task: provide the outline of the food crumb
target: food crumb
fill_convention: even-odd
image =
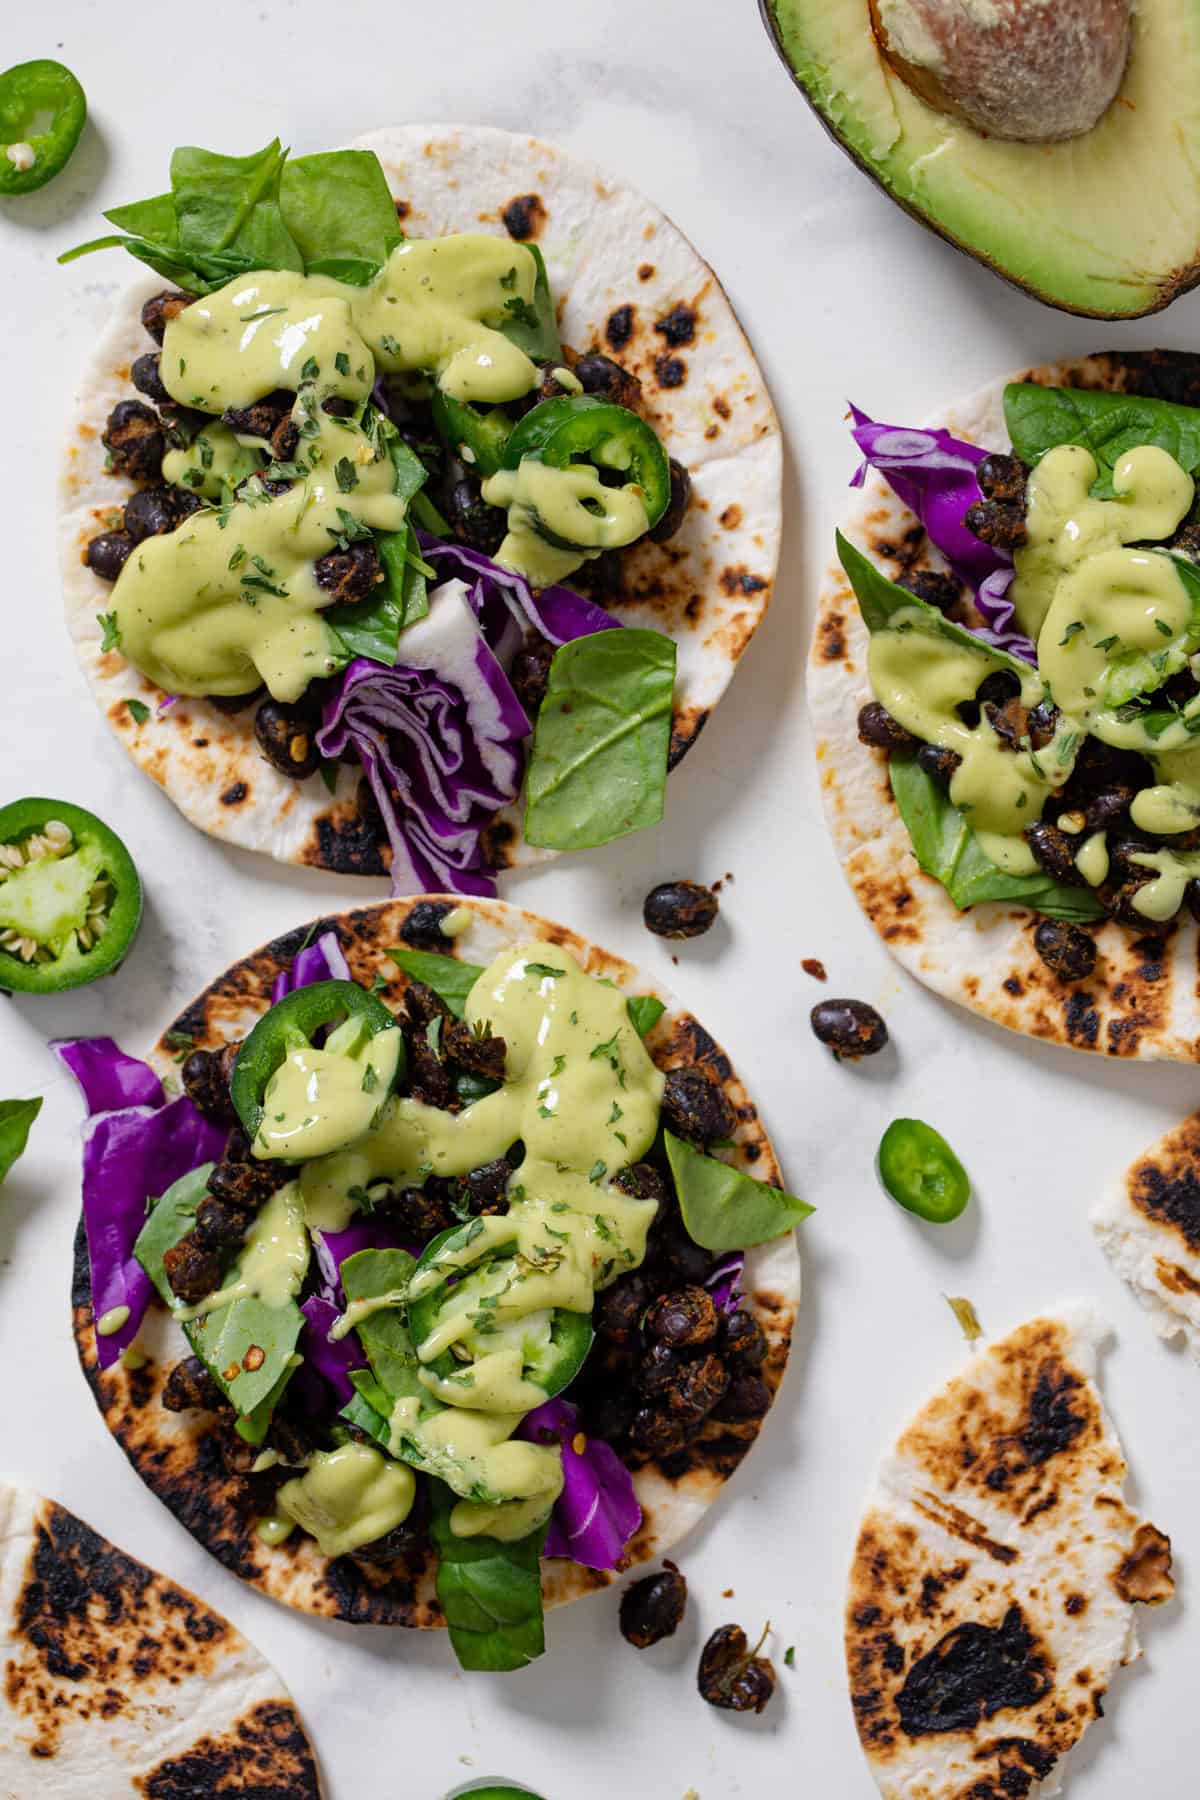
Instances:
[[[801,964],[802,969],[814,979],[824,983],[827,979],[827,973],[823,962],[815,958],[803,958]]]
[[[795,1668],[795,1645],[789,1645],[785,1651],[783,1657],[784,1665],[790,1669]]]
[[[735,878],[732,872],[727,871],[724,875],[719,878],[711,884],[712,891],[719,894],[722,890],[723,886],[727,884],[732,884]]]
[[[722,1597],[726,1598],[730,1598],[734,1597],[734,1591],[732,1588],[728,1588],[722,1591]]]
[[[972,1345],[985,1334],[972,1301],[965,1297],[945,1295],[946,1299],[968,1343]]]

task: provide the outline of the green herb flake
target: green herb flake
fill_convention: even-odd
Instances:
[[[566,973],[563,969],[557,969],[545,964],[536,962],[530,962],[525,964],[525,973],[540,978],[558,979]]]
[[[105,652],[119,648],[121,641],[121,635],[116,613],[112,612],[98,614],[98,621],[102,628],[101,651]]]
[[[334,362],[337,372],[344,377],[350,376],[350,361],[348,355],[342,351],[335,353]]]
[[[1171,638],[1174,634],[1172,628],[1165,620],[1156,617],[1154,621],[1155,627],[1163,637]]]
[[[342,457],[335,462],[335,476],[340,493],[350,493],[358,486],[358,475],[354,465],[348,457]]]
[[[1059,641],[1059,648],[1067,645],[1072,639],[1084,630],[1084,624],[1082,620],[1073,620],[1066,626],[1063,636]]]
[[[130,715],[138,725],[145,724],[150,716],[150,708],[138,698],[128,698],[125,704]]]
[[[590,1183],[597,1184],[601,1181],[607,1172],[607,1163],[599,1158],[593,1165],[589,1172],[588,1179]]]
[[[368,1062],[364,1065],[361,1083],[361,1091],[368,1094],[373,1092],[378,1085],[379,1079],[378,1074],[373,1065]]]

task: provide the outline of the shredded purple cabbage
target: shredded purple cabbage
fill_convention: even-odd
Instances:
[[[853,438],[865,457],[851,484],[861,487],[867,465],[881,472],[898,497],[920,519],[934,545],[941,551],[956,574],[971,587],[986,626],[976,632],[982,639],[1034,663],[1037,653],[1031,641],[1015,626],[1013,605],[1008,596],[1014,573],[1009,553],[983,543],[962,522],[968,509],[983,497],[975,473],[988,452],[939,428],[919,429],[877,423],[851,404]]]
[[[718,1311],[727,1314],[736,1310],[740,1302],[740,1280],[744,1268],[745,1256],[743,1251],[736,1251],[723,1256],[706,1279],[704,1285],[709,1292]]]
[[[441,577],[457,576],[469,586],[471,605],[494,652],[503,658],[506,622],[510,620],[523,632],[528,625],[555,646],[620,625],[605,609],[566,586],[555,585],[536,592],[522,575],[501,566],[482,553],[467,546],[418,532],[422,555],[439,570]]]
[[[270,1004],[276,1004],[289,993],[314,983],[331,979],[351,980],[350,970],[335,931],[330,930],[323,933],[313,942],[304,946],[296,955],[289,970],[280,972],[273,985]]]
[[[630,1474],[611,1447],[601,1439],[587,1439],[581,1451],[574,1446],[579,1435],[577,1408],[570,1402],[556,1397],[529,1413],[517,1428],[516,1436],[527,1441],[551,1443],[557,1439],[562,1449],[564,1487],[554,1508],[543,1555],[568,1558],[593,1569],[618,1569],[626,1547],[641,1521],[642,1514]]]
[[[96,1321],[115,1308],[128,1308],[128,1318],[119,1330],[96,1338],[99,1368],[109,1368],[135,1339],[154,1291],[151,1281],[134,1257],[132,1249],[146,1219],[148,1199],[158,1197],[179,1178],[205,1162],[221,1158],[228,1131],[206,1120],[186,1095],[167,1101],[158,1077],[148,1065],[122,1053],[111,1039],[58,1040],[52,1047],[82,1087],[89,1115],[84,1127],[82,1197],[91,1279],[93,1314]]]
[[[392,851],[391,876],[393,894],[445,891],[494,896],[495,884],[485,858],[482,833],[498,811],[518,798],[523,770],[523,743],[532,727],[504,671],[478,627],[464,586],[447,582],[433,597],[429,614],[406,630],[401,641],[406,660],[391,669],[360,657],[351,663],[328,702],[317,741],[322,754],[336,759],[351,747],[360,759],[385,824]]]
[[[300,1346],[305,1368],[314,1370],[332,1390],[339,1410],[352,1400],[354,1390],[349,1378],[350,1370],[368,1366],[357,1332],[351,1332],[336,1341],[330,1341],[329,1333],[338,1321],[342,1309],[332,1299],[313,1294],[300,1306],[305,1320],[301,1335]],[[325,1410],[319,1405],[310,1404],[319,1397],[309,1392],[309,1411]]]

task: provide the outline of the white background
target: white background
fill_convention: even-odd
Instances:
[[[1092,1243],[1085,1215],[1094,1192],[1196,1101],[1191,1069],[1115,1065],[1006,1036],[937,1001],[895,970],[842,885],[819,813],[804,706],[804,659],[815,594],[853,458],[841,414],[850,395],[879,418],[908,423],[1011,366],[1109,345],[1196,346],[1200,297],[1183,299],[1161,320],[1115,327],[1071,320],[1011,291],[892,207],[826,138],[777,61],[750,0],[427,0],[207,0],[202,7],[46,0],[6,11],[1,62],[56,54],[81,76],[93,112],[70,170],[41,196],[0,204],[0,577],[5,630],[0,701],[0,798],[50,793],[91,807],[123,833],[145,876],[149,908],[136,949],[118,977],[67,999],[0,1002],[0,1093],[47,1096],[28,1155],[0,1192],[0,1472],[36,1485],[224,1610],[276,1661],[304,1710],[335,1800],[431,1800],[473,1776],[525,1778],[551,1800],[682,1800],[783,1793],[864,1800],[873,1792],[852,1728],[840,1651],[843,1582],[860,1506],[878,1452],[930,1386],[954,1371],[965,1351],[942,1292],[969,1294],[991,1332],[1071,1295],[1091,1296],[1118,1328],[1104,1383],[1135,1472],[1134,1497],[1175,1538],[1184,1600],[1144,1620],[1149,1658],[1116,1684],[1106,1722],[1091,1733],[1070,1785],[1089,1800],[1195,1794],[1200,1727],[1194,1696],[1200,1629],[1186,1594],[1200,1548],[1199,1372],[1161,1346]],[[462,1676],[441,1637],[315,1623],[257,1596],[207,1557],[133,1476],[90,1404],[67,1329],[70,1250],[77,1212],[77,1094],[43,1047],[52,1034],[112,1032],[134,1051],[233,956],[322,910],[376,896],[383,888],[286,870],[203,839],[127,761],[84,689],[62,623],[50,525],[62,417],[76,368],[127,270],[116,252],[58,270],[54,253],[101,230],[100,208],[162,190],[170,148],[185,141],[243,153],[277,133],[305,153],[379,125],[419,120],[486,122],[552,137],[645,189],[700,246],[728,288],[767,372],[788,441],[783,568],[770,614],[720,711],[670,784],[668,818],[659,830],[509,882],[507,896],[572,924],[668,978],[735,1055],[777,1140],[792,1185],[820,1209],[803,1230],[807,1295],[787,1379],[758,1450],[681,1555],[692,1599],[675,1642],[639,1655],[618,1636],[615,1592],[550,1617],[547,1658],[517,1677]],[[872,1153],[890,1118],[915,1112],[945,1129],[974,1177],[977,1198],[960,1225],[938,1232],[895,1209],[875,1184]],[[777,1698],[757,1721],[714,1713],[694,1692],[698,1646],[716,1625],[735,1618],[754,1634],[769,1617],[780,1680]],[[719,927],[672,958],[640,925],[640,900],[654,880],[729,872]],[[857,1068],[836,1066],[810,1035],[806,1014],[821,992],[860,995],[887,1013],[895,1049]],[[799,967],[815,955],[830,971],[823,991]]]

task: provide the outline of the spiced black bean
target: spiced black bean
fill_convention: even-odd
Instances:
[[[1075,839],[1046,820],[1039,820],[1029,827],[1023,835],[1039,865],[1058,881],[1073,885],[1084,885],[1083,879],[1075,865],[1075,856],[1079,846]]]
[[[642,392],[639,379],[612,359],[599,353],[591,353],[580,358],[573,369],[585,392],[634,410]]]
[[[622,1595],[619,1611],[620,1630],[627,1642],[640,1649],[649,1647],[674,1634],[684,1617],[687,1603],[687,1582],[674,1563],[667,1562],[663,1570],[633,1583]]]
[[[961,763],[961,756],[953,750],[929,743],[921,745],[917,753],[916,760],[921,769],[941,786],[946,787]]]
[[[109,415],[101,440],[108,455],[108,465],[113,472],[137,481],[152,481],[160,476],[165,444],[163,429],[158,415],[141,401],[127,399],[118,402]]]
[[[261,703],[256,711],[254,726],[256,739],[264,757],[279,772],[296,780],[302,780],[315,773],[322,759],[316,744],[315,718],[312,709],[303,705],[288,705],[269,698]]]
[[[903,726],[878,701],[870,701],[859,710],[857,721],[857,730],[859,741],[870,746],[892,752],[911,753],[917,749],[919,740]]]
[[[676,1135],[703,1145],[730,1137],[735,1127],[733,1108],[723,1089],[697,1068],[671,1069],[666,1075],[661,1106],[661,1121]]]
[[[774,1692],[776,1681],[775,1670],[770,1660],[751,1652],[746,1634],[741,1627],[731,1624],[717,1628],[707,1641],[701,1654],[698,1673],[698,1691],[708,1703],[725,1710],[762,1712]]]
[[[886,1046],[889,1036],[885,1021],[876,1009],[867,1003],[854,999],[832,998],[818,1002],[811,1010],[810,1021],[814,1035],[840,1058],[875,1055]]]
[[[645,1328],[649,1335],[675,1347],[707,1344],[717,1335],[718,1317],[711,1295],[701,1286],[688,1286],[675,1292],[662,1295],[654,1301],[646,1317]]]
[[[373,541],[362,540],[349,543],[345,550],[334,550],[319,558],[313,566],[317,585],[330,594],[332,602],[349,603],[366,598],[382,576],[378,553]]]
[[[653,1282],[657,1293],[703,1283],[712,1269],[712,1257],[688,1236],[680,1221],[669,1219],[656,1229],[652,1238],[652,1258],[647,1267],[647,1277]]]
[[[678,1350],[663,1342],[654,1342],[649,1347],[638,1365],[635,1379],[638,1390],[649,1397],[656,1397],[665,1394],[669,1387],[678,1380],[687,1360]]]
[[[999,501],[983,500],[972,505],[966,512],[963,522],[967,529],[982,542],[1010,552],[1025,546],[1028,536],[1023,507]]]
[[[691,1434],[687,1421],[669,1414],[659,1406],[645,1406],[635,1412],[629,1430],[631,1441],[639,1448],[656,1457],[673,1456],[686,1447]]]
[[[240,1047],[240,1042],[233,1042],[217,1050],[196,1049],[189,1053],[181,1066],[180,1075],[184,1091],[205,1117],[216,1123],[232,1125],[237,1121],[230,1094],[230,1082],[233,1064]]]
[[[530,719],[535,719],[545,697],[556,647],[540,638],[522,647],[516,654],[509,672],[512,685],[523,708]]]
[[[1013,455],[993,453],[980,463],[976,471],[976,480],[981,492],[986,499],[1013,505],[1023,505],[1025,498],[1028,467],[1021,459]]]
[[[730,1385],[730,1374],[716,1353],[708,1352],[692,1360],[683,1362],[662,1390],[659,1404],[664,1404],[670,1414],[697,1425],[721,1402]]]
[[[639,1162],[622,1169],[614,1178],[614,1185],[622,1192],[636,1199],[652,1199],[659,1203],[661,1213],[663,1205],[668,1199],[667,1184],[662,1174],[654,1165],[646,1162]]]
[[[655,935],[680,940],[696,937],[708,931],[719,915],[719,899],[709,887],[685,879],[660,883],[647,894],[643,903],[643,918],[646,928]]]
[[[159,352],[146,352],[134,360],[131,369],[131,377],[134,387],[147,398],[157,404],[171,405],[173,401],[161,378]]]
[[[933,570],[916,570],[899,577],[897,585],[946,615],[958,604],[962,594],[962,585],[955,577],[945,572]]]
[[[747,1422],[763,1418],[771,1406],[771,1391],[759,1375],[740,1373],[733,1376],[726,1391],[713,1408],[713,1418],[726,1422]]]
[[[100,534],[89,541],[85,551],[86,565],[104,581],[115,582],[134,547],[134,540],[125,529],[117,529]]]
[[[649,536],[653,542],[664,542],[676,535],[682,524],[691,501],[692,487],[690,476],[686,468],[674,458],[669,458],[670,499],[662,516],[650,531]]]
[[[641,1317],[650,1301],[650,1292],[644,1277],[636,1272],[620,1278],[601,1294],[598,1301],[595,1320],[597,1334],[611,1342],[623,1346],[637,1341]]]
[[[218,1251],[232,1248],[242,1243],[253,1215],[217,1196],[207,1194],[197,1207],[194,1231],[195,1240],[200,1249]]]
[[[1094,940],[1086,931],[1066,922],[1042,917],[1035,930],[1034,946],[1040,958],[1062,981],[1075,982],[1087,979],[1093,973],[1098,953]]]
[[[163,341],[166,325],[192,304],[195,297],[181,291],[168,289],[151,296],[141,307],[141,323],[155,342],[161,345]]]
[[[165,1251],[163,1257],[164,1273],[173,1293],[188,1304],[194,1304],[219,1287],[221,1274],[221,1259],[215,1251],[203,1249],[190,1233]]]
[[[176,503],[176,495],[182,491],[166,485],[157,485],[142,489],[130,497],[124,508],[124,528],[136,544],[151,536],[161,535],[174,531],[179,521],[179,513]]]
[[[217,1382],[199,1357],[191,1354],[172,1368],[164,1384],[161,1398],[164,1408],[176,1412],[195,1409],[213,1410],[224,1404],[224,1398]]]
[[[484,501],[478,481],[464,475],[451,485],[445,499],[446,516],[456,537],[489,556],[499,549],[507,530],[507,515],[503,510]]]
[[[423,1245],[439,1232],[448,1229],[456,1223],[456,1215],[451,1206],[448,1194],[443,1195],[440,1185],[436,1190],[431,1181],[426,1188],[404,1187],[390,1192],[377,1201],[376,1208],[403,1237]],[[453,1184],[445,1183],[447,1189],[452,1188]]]
[[[767,1342],[761,1326],[753,1315],[744,1309],[739,1308],[723,1317],[720,1332],[720,1351],[730,1367],[738,1370],[755,1371],[764,1362],[767,1354]]]

